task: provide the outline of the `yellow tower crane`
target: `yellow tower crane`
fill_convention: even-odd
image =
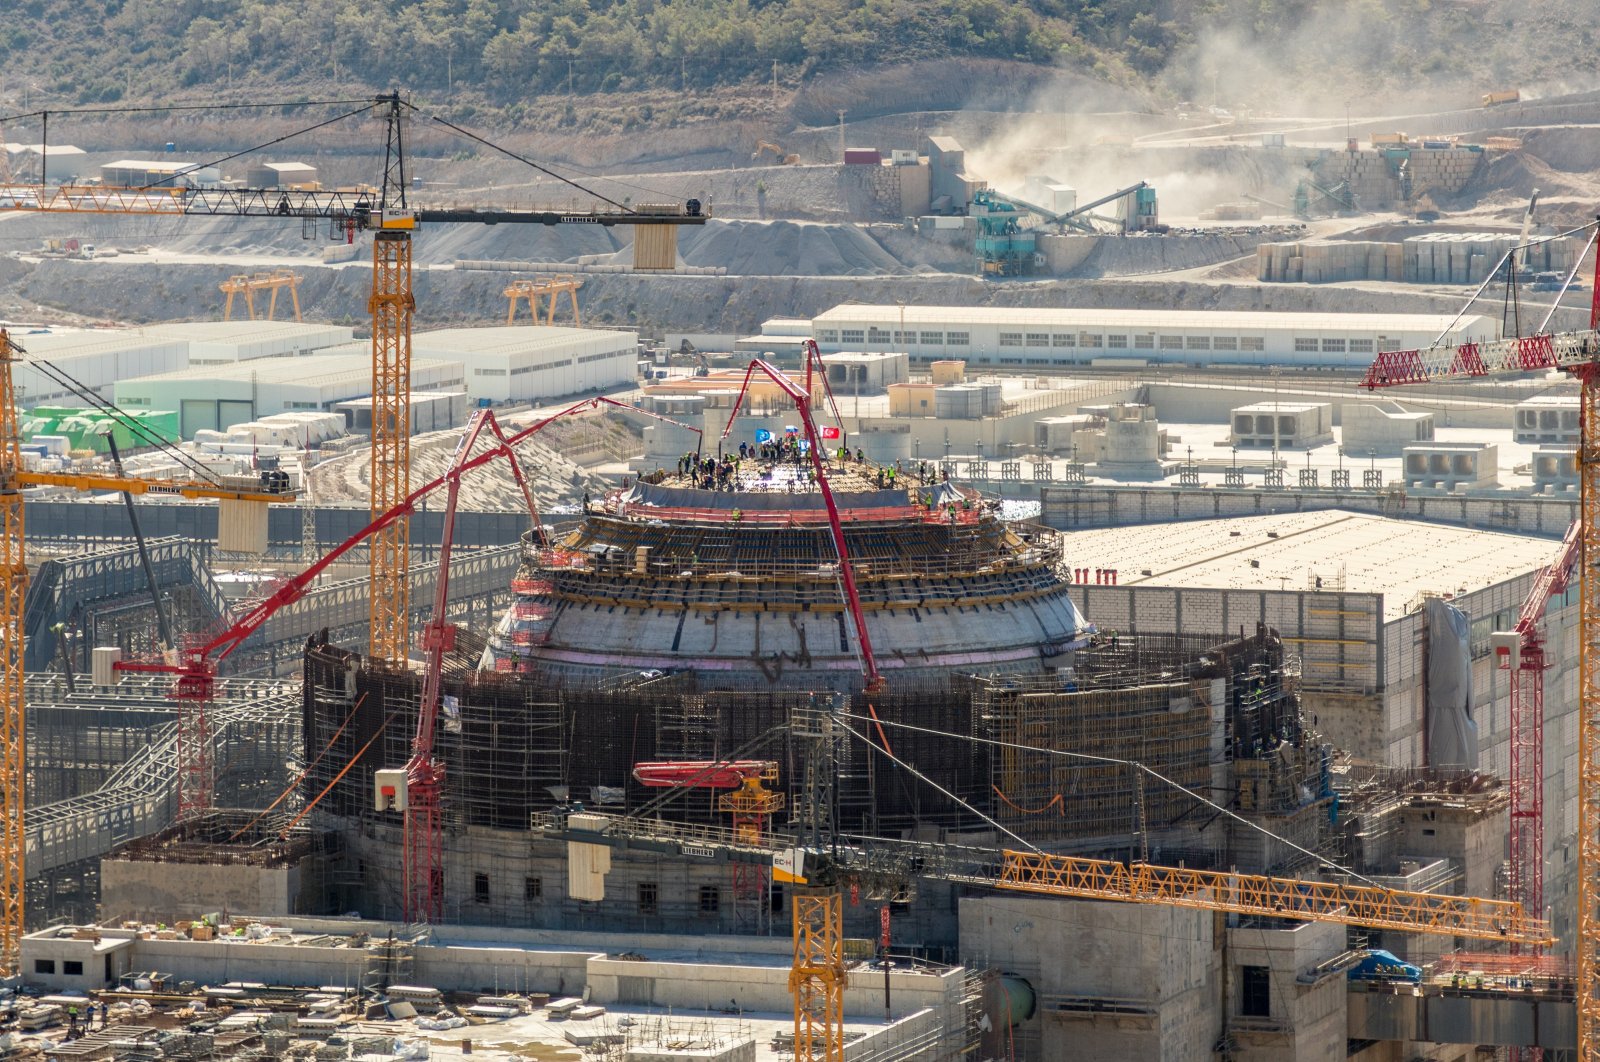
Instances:
[[[114,490],[137,494],[163,494],[242,505],[264,522],[266,503],[294,501],[294,494],[261,486],[227,485],[189,479],[148,479],[101,472],[41,472],[25,470],[22,463],[13,367],[25,352],[0,328],[0,581],[0,747],[0,970],[16,972],[24,927],[26,734],[25,727],[22,623],[27,580],[24,540],[23,488],[50,485],[84,491]],[[180,762],[180,777],[186,766]]]
[[[404,124],[417,111],[395,91],[375,97],[369,104],[313,127],[376,112],[383,116],[387,130],[383,185],[376,193],[362,186],[353,190],[79,186],[11,185],[0,201],[0,212],[187,217],[268,217],[300,222],[304,231],[326,221],[331,233],[352,242],[359,231],[373,233],[373,276],[368,308],[372,316],[372,379],[371,512],[375,520],[409,496],[411,333],[416,303],[412,287],[412,233],[423,224],[590,224],[635,227],[634,269],[669,270],[676,266],[676,227],[707,222],[700,201],[630,207],[599,197],[607,208],[577,211],[410,207],[403,138]],[[77,485],[21,471],[10,382],[0,397],[11,420],[0,462],[0,532],[6,540],[0,560],[10,582],[0,602],[0,636],[6,643],[0,677],[0,771],[0,888],[0,975],[15,972],[23,923],[24,843],[22,649],[22,595],[25,583],[20,486],[46,482]],[[408,656],[409,525],[404,518],[388,523],[369,545],[369,661],[394,667],[403,666]],[[178,493],[190,497],[264,501],[249,492],[218,491],[201,482],[156,486],[112,476],[81,479],[84,488]],[[546,169],[440,117],[427,120],[549,174]]]
[[[1443,335],[1433,348],[1380,352],[1361,381],[1369,389],[1561,371],[1580,381],[1580,442],[1577,458],[1580,481],[1580,599],[1578,765],[1578,851],[1579,907],[1577,921],[1577,1038],[1579,1062],[1600,1062],[1600,572],[1595,571],[1600,552],[1600,330],[1600,287],[1592,287],[1588,329],[1554,334],[1545,330],[1555,310],[1595,245],[1599,224],[1588,226],[1589,239],[1549,312],[1533,334],[1485,342],[1445,343]],[[1523,249],[1514,246],[1490,274],[1490,279],[1513,267],[1512,257]],[[1600,286],[1600,256],[1595,256],[1594,283]]]

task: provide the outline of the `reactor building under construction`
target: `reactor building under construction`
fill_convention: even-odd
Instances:
[[[648,475],[589,505],[577,525],[525,535],[512,604],[486,636],[460,630],[446,660],[435,752],[446,768],[442,798],[445,919],[453,922],[568,929],[787,933],[784,892],[766,869],[623,850],[612,854],[603,897],[572,885],[568,846],[535,828],[553,810],[645,814],[662,829],[789,830],[815,801],[815,744],[795,738],[795,713],[831,711],[845,732],[826,765],[827,817],[839,836],[994,844],[1012,839],[1056,851],[1281,873],[1304,866],[1323,841],[1331,795],[1326,749],[1302,726],[1295,663],[1273,630],[1146,636],[1094,630],[1074,605],[1061,533],[1003,518],[997,506],[924,465],[898,476],[858,461],[836,462],[828,478],[854,580],[844,578],[825,495],[798,453],[780,453]],[[372,664],[321,637],[308,645],[303,673],[306,780],[329,843],[312,845],[288,903],[294,913],[353,912],[396,919],[402,912],[403,816],[374,802],[374,772],[407,762],[424,687],[421,674]],[[958,946],[954,885],[933,881],[897,894],[897,943],[950,957]],[[1229,794],[1227,816],[1195,800],[1197,791]],[[861,931],[878,915],[850,907],[846,926]],[[1174,784],[1149,784],[1136,764]]]

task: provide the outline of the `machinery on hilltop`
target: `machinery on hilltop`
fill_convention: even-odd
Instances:
[[[410,561],[409,508],[419,495],[410,489],[411,332],[416,303],[412,288],[412,233],[427,224],[591,224],[636,227],[635,269],[670,270],[676,262],[676,226],[706,223],[700,201],[631,207],[608,199],[434,114],[426,120],[561,180],[605,203],[605,208],[573,211],[419,206],[410,202],[404,128],[420,111],[394,91],[291,136],[360,116],[380,114],[386,130],[382,184],[349,190],[180,187],[174,175],[161,183],[134,187],[46,184],[43,165],[36,185],[6,181],[0,211],[133,216],[276,218],[298,223],[309,239],[324,225],[329,238],[353,243],[358,233],[372,234],[372,425],[370,455],[369,659],[396,667],[405,665],[411,645],[407,625]],[[9,374],[14,345],[0,343],[5,376],[0,402],[8,421],[0,426],[0,506],[4,507],[0,569],[7,573],[0,622],[7,633],[0,661],[0,856],[0,972],[15,971],[23,926],[24,834],[24,720],[21,622],[25,576],[20,487],[42,481],[22,470]],[[180,713],[180,748],[204,749],[208,742],[204,710],[214,674],[213,652],[239,645],[226,635],[182,656],[175,696],[186,709]],[[88,489],[164,491],[246,505],[283,500],[248,488],[204,483],[156,484],[116,477],[79,477],[55,484]],[[199,807],[209,800],[203,785],[188,806]]]

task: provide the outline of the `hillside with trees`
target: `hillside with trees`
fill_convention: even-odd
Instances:
[[[696,92],[742,85],[758,91],[776,76],[784,90],[794,90],[834,72],[950,58],[1000,60],[1049,66],[1173,99],[1219,99],[1248,92],[1267,102],[1288,81],[1296,98],[1370,93],[1429,80],[1481,84],[1577,75],[1561,57],[1587,45],[1599,0],[984,0],[325,0],[303,5],[264,0],[8,0],[0,27],[0,95],[16,110],[40,101],[66,107],[253,91],[275,98],[402,86],[412,93],[500,111],[532,97],[660,90]]]

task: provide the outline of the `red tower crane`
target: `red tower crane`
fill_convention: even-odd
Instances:
[[[1595,572],[1595,558],[1600,556],[1600,330],[1600,289],[1593,289],[1587,330],[1509,337],[1500,340],[1379,353],[1361,381],[1367,389],[1557,370],[1580,382],[1580,439],[1577,457],[1580,482],[1580,502],[1575,549],[1590,560],[1580,567],[1578,782],[1577,1042],[1580,1062],[1600,1062],[1600,573]],[[1514,780],[1511,794],[1524,813],[1512,824],[1512,874],[1521,876],[1516,886],[1527,888],[1529,866],[1538,874],[1537,831],[1542,830],[1542,771],[1542,749],[1527,736],[1542,713],[1542,649],[1540,644],[1532,661],[1541,667],[1514,667],[1514,710],[1529,724],[1513,730],[1513,771],[1521,773],[1520,786]],[[1560,292],[1564,295],[1596,241],[1600,226],[1590,225],[1588,244]],[[1600,254],[1596,254],[1594,282],[1600,286]],[[1518,624],[1519,631],[1530,614],[1526,605]]]
[[[1510,671],[1510,810],[1509,897],[1536,915],[1543,912],[1544,821],[1543,817],[1544,673],[1547,666],[1542,621],[1551,598],[1566,591],[1581,554],[1582,521],[1575,521],[1565,535],[1557,559],[1540,571],[1511,631],[1493,633],[1492,641],[1500,667]],[[1540,1062],[1543,1050],[1516,1048],[1512,1054],[1513,1062]],[[1513,952],[1521,952],[1522,946],[1514,943]]]

